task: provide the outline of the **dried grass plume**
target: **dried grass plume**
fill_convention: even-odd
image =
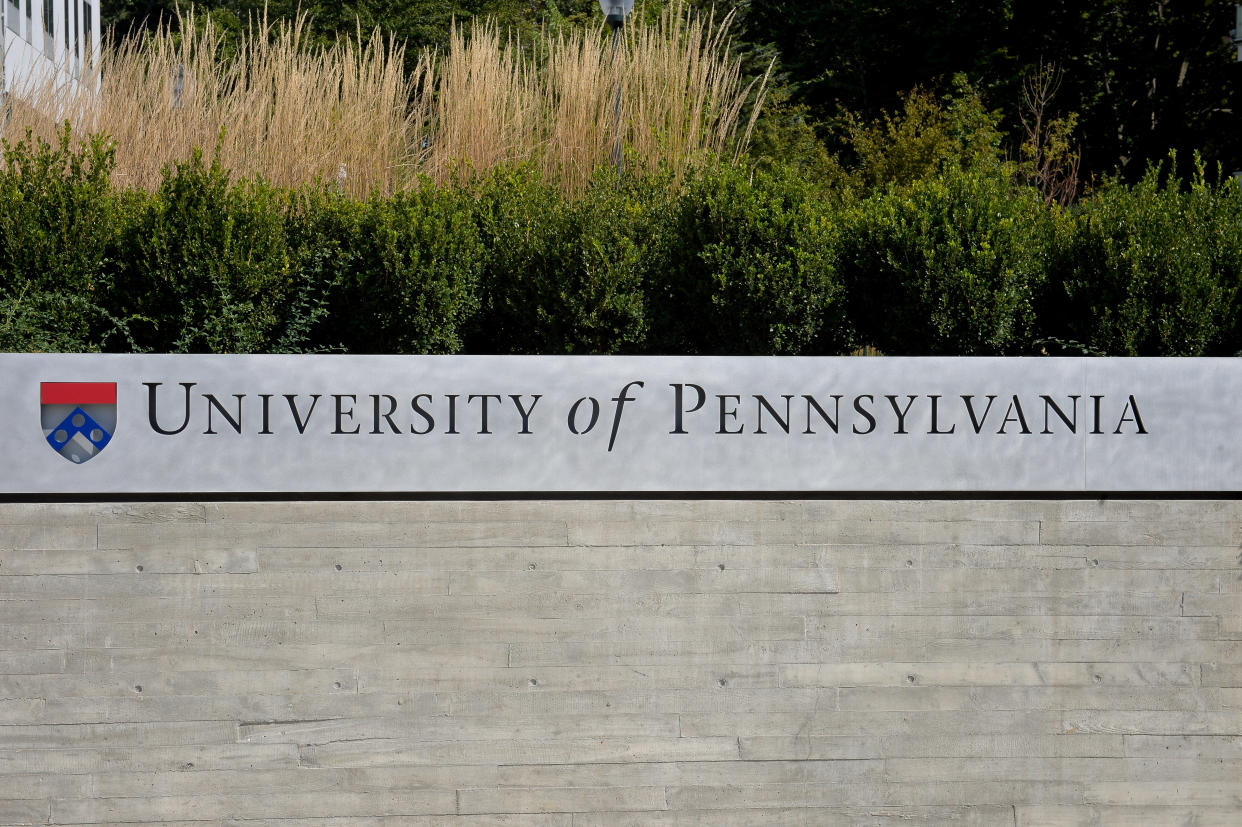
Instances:
[[[380,33],[343,39],[326,48],[310,45],[306,16],[273,24],[265,19],[253,23],[231,50],[211,21],[184,14],[175,33],[170,27],[107,47],[79,85],[18,84],[7,136],[23,136],[28,129],[50,141],[66,119],[78,134],[107,133],[115,144],[117,184],[150,189],[158,186],[164,166],[188,159],[197,147],[236,175],[293,187],[317,180],[331,182],[357,198],[404,189],[425,175],[441,183],[516,163],[532,163],[569,193],[581,192],[597,166],[609,163],[616,136],[616,94],[620,86],[620,127],[626,165],[644,172],[667,168],[675,177],[710,155],[735,160],[743,152],[763,100],[767,78],[745,82],[727,44],[729,17],[719,22],[677,5],[668,7],[657,24],[627,26],[618,44],[602,29],[543,34],[524,47],[487,22],[454,26],[444,53],[422,52],[407,75],[403,48]]]

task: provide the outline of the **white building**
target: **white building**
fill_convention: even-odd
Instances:
[[[36,88],[54,79],[56,85],[77,83],[99,49],[101,32],[98,0],[0,0],[0,11],[3,36],[3,72],[0,76],[0,97],[7,92],[21,93],[23,88]]]

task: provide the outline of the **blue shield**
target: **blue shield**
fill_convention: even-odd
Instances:
[[[41,419],[43,432],[48,445],[60,455],[71,462],[80,464],[93,458],[109,444],[116,429],[117,420],[115,383],[81,382],[41,382]]]

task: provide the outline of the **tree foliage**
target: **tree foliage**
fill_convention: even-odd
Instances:
[[[1014,146],[1022,144],[1023,82],[1046,66],[1059,67],[1064,76],[1049,117],[1077,113],[1084,177],[1119,171],[1132,181],[1173,148],[1186,156],[1199,149],[1210,166],[1221,161],[1226,171],[1242,169],[1242,108],[1236,103],[1242,71],[1228,42],[1234,15],[1232,0],[1133,3],[1122,0],[857,0],[731,0],[741,14],[739,37],[753,44],[768,44],[780,57],[783,77],[791,87],[791,102],[805,105],[826,135],[846,111],[869,121],[900,108],[900,96],[917,87],[945,90],[955,75],[962,74],[980,89],[990,105],[1001,109]]]

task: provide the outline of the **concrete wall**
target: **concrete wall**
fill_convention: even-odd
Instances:
[[[285,825],[544,825],[957,824],[1242,824],[1242,503],[1213,501],[557,501],[480,502],[0,504],[0,824],[257,820]]]

